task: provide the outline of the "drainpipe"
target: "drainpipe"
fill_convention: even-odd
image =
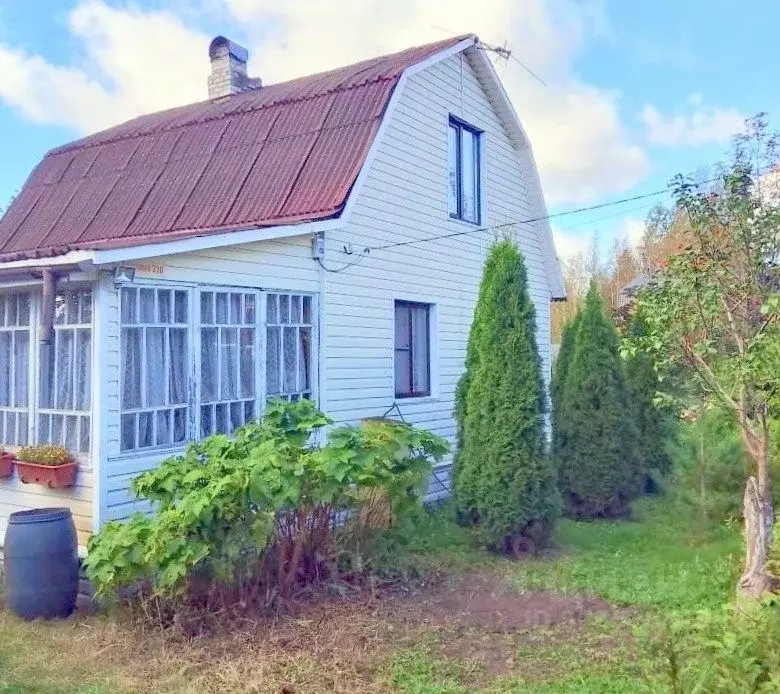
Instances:
[[[40,389],[41,403],[45,406],[50,405],[52,400],[51,385],[51,372],[52,356],[53,328],[55,315],[56,276],[52,268],[43,268],[42,273],[42,292],[41,311],[39,325],[40,363],[45,367],[40,369]]]

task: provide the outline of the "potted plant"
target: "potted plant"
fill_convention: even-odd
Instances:
[[[49,445],[24,446],[16,453],[16,465],[20,480],[24,483],[36,483],[45,485],[51,488],[62,488],[72,486],[74,482],[78,466],[69,452],[61,446]]]
[[[15,454],[4,450],[0,449],[0,478],[7,478],[11,476],[13,472],[13,468],[15,460]]]

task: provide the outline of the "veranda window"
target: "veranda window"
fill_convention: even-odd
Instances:
[[[28,444],[29,432],[29,381],[30,377],[29,360],[30,352],[31,298],[29,293],[21,292],[12,294],[0,295],[0,442],[5,445],[14,446]]]
[[[60,444],[75,452],[88,452],[90,447],[90,437],[92,325],[92,293],[89,288],[62,291],[55,298],[55,318],[52,345],[40,348],[40,372],[38,422],[37,438],[39,442]]]
[[[312,296],[297,294],[268,293],[266,301],[266,388],[268,397],[279,397],[291,401],[312,397],[312,349],[313,321]]]
[[[189,368],[189,291],[166,288],[132,288],[121,289],[121,362],[122,378],[121,401],[121,447],[123,451],[168,445],[184,442],[188,438]]]
[[[200,291],[200,407],[201,437],[217,433],[230,433],[256,417],[255,384],[256,345],[257,297],[255,293],[234,291]]]

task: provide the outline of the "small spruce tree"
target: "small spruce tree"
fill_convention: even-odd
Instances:
[[[532,551],[546,541],[560,506],[552,464],[546,452],[544,429],[545,395],[536,336],[535,312],[528,293],[526,271],[521,253],[511,241],[501,241],[493,247],[487,260],[467,349],[466,370],[459,383],[456,396],[459,445],[454,468],[454,497],[460,520],[479,524],[484,530],[487,543],[499,550]]]
[[[594,281],[591,285],[582,309],[562,393],[558,432],[563,431],[565,438],[560,468],[560,482],[566,508],[570,514],[581,517],[619,516],[629,512],[628,502],[638,488],[639,460],[630,399],[627,391],[622,361],[619,355],[619,337],[615,326],[606,316],[598,287]]]

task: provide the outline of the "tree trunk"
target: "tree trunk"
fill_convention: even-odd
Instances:
[[[746,556],[744,572],[738,583],[738,594],[752,598],[759,599],[767,593],[776,591],[780,581],[768,571],[766,565],[773,538],[774,515],[771,499],[761,496],[759,481],[752,475],[747,481],[744,497],[744,511],[746,546]]]

